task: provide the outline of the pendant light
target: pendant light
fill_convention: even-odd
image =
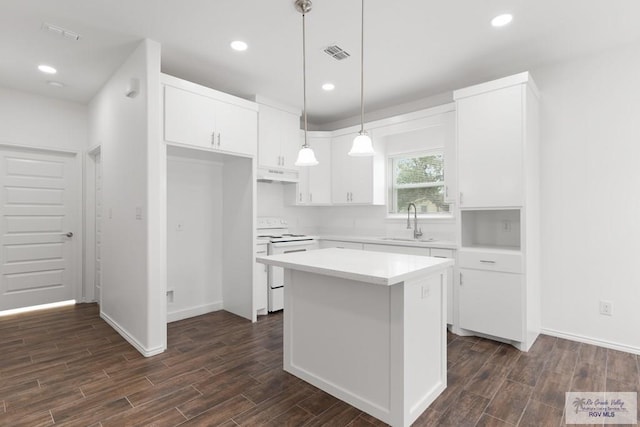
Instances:
[[[361,77],[361,88],[360,86],[361,94],[361,128],[359,133],[354,140],[352,147],[348,154],[351,156],[373,156],[375,153],[373,148],[372,141],[364,129],[364,0],[362,0],[361,5]]]
[[[304,143],[298,154],[297,158],[294,164],[297,166],[313,166],[318,165],[318,162],[313,151],[310,147],[307,140],[307,119],[306,96],[306,42],[305,19],[305,15],[312,9],[312,2],[309,0],[296,0],[295,3],[296,8],[302,15],[303,55],[303,110],[304,132]]]

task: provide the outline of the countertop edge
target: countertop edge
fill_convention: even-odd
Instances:
[[[256,261],[266,264],[286,268],[312,273],[369,283],[374,285],[389,286],[397,284],[422,276],[429,275],[438,271],[444,270],[454,264],[453,260],[437,258],[438,263],[430,266],[421,268],[410,272],[404,273],[391,277],[385,277],[375,276],[333,269],[317,266],[313,266],[277,260],[273,259],[268,256],[257,256]]]

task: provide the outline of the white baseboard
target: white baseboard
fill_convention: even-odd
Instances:
[[[175,311],[171,311],[167,313],[167,322],[169,323],[193,317],[221,310],[223,309],[223,305],[222,301],[215,301],[217,302],[197,306]]]
[[[585,336],[558,331],[551,329],[543,328],[540,333],[577,342],[594,345],[606,348],[625,352],[640,355],[640,348],[608,341],[605,341]]]
[[[164,352],[165,348],[161,347],[154,348],[150,349],[145,348],[142,344],[130,334],[115,321],[102,311],[100,313],[100,317],[107,323],[138,351],[145,357],[150,357]]]

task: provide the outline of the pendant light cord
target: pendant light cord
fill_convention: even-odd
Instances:
[[[304,147],[306,148],[308,147],[307,136],[307,118],[306,95],[306,39],[305,18],[305,14],[303,11],[302,16],[303,44],[303,109],[304,131]]]
[[[364,0],[362,0],[361,5],[361,129],[360,134],[364,134]]]

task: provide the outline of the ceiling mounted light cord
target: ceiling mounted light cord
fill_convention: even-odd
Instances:
[[[308,144],[307,135],[308,128],[307,121],[306,92],[306,37],[305,16],[311,9],[313,3],[309,0],[296,0],[295,5],[297,9],[302,15],[303,55],[303,111],[304,133],[304,143],[298,154],[295,164],[297,166],[314,166],[319,163],[317,160],[313,151]]]
[[[361,121],[361,128],[359,133],[354,140],[351,149],[348,154],[351,156],[373,156],[375,153],[373,147],[371,138],[368,135],[364,128],[364,0],[361,0],[361,61],[360,66],[361,70],[360,81]]]

